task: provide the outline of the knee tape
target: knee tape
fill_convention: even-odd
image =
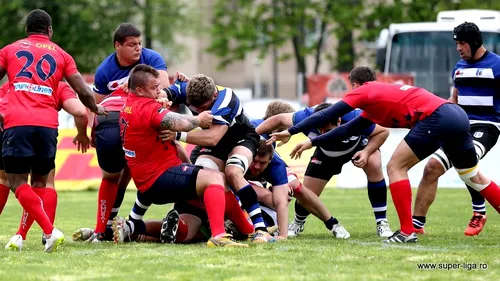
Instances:
[[[475,176],[479,171],[479,169],[477,165],[473,167],[466,169],[456,169],[462,181],[474,189],[479,192],[488,186],[490,184],[480,184],[472,182],[471,178]]]
[[[218,171],[219,171],[219,169],[216,163],[212,160],[208,158],[202,157],[198,157],[195,163],[195,165],[205,167],[203,168],[212,169]]]
[[[239,168],[243,170],[243,174],[245,174],[247,171],[249,166],[247,157],[244,156],[239,154],[235,154],[231,156],[230,156],[228,160],[226,162],[226,167],[229,166],[234,166]]]

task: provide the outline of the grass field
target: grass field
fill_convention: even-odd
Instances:
[[[95,217],[95,203],[97,195],[95,191],[60,193],[56,226],[66,234],[67,242],[54,254],[44,254],[40,239],[40,229],[34,225],[22,252],[8,252],[0,249],[0,280],[214,280],[436,280],[500,280],[500,218],[492,208],[488,209],[490,216],[484,231],[478,237],[465,237],[463,231],[471,215],[470,199],[467,190],[449,189],[440,189],[428,219],[427,234],[415,245],[384,245],[375,233],[373,216],[365,190],[327,189],[322,197],[327,206],[351,233],[351,239],[343,241],[334,239],[317,219],[312,218],[307,222],[305,232],[299,237],[282,242],[243,249],[207,249],[204,244],[189,245],[133,244],[116,245],[111,243],[96,244],[76,243],[70,240],[72,232],[78,228],[93,226]],[[0,240],[2,247],[17,230],[21,209],[12,195],[0,219]],[[455,264],[470,264],[478,269],[427,270],[418,269],[418,263]],[[145,218],[160,219],[171,206],[153,206]],[[136,194],[128,191],[120,215],[127,215]],[[390,201],[388,213],[393,230],[397,229],[398,223],[393,205]],[[487,264],[488,269],[479,269],[479,264]]]

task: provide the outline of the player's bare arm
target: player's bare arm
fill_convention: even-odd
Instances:
[[[276,130],[284,130],[292,126],[293,126],[293,114],[295,113],[283,113],[271,117],[266,120],[259,125],[256,129],[256,132],[261,135],[262,134],[270,133]]]
[[[449,101],[454,103],[458,103],[458,90],[457,88],[453,88],[452,93],[449,99],[448,99]]]
[[[375,125],[375,128],[369,137],[370,137],[368,142],[366,146],[363,150],[367,151],[368,155],[370,155],[381,147],[384,143],[388,137],[390,133],[389,129],[385,127],[379,125]]]
[[[107,114],[107,112],[102,106],[98,106],[95,101],[94,96],[86,83],[80,73],[76,73],[65,78],[70,85],[75,91],[78,95],[81,102],[94,113],[101,115],[103,114]]]
[[[187,137],[186,142],[192,144],[202,146],[215,146],[220,140],[228,130],[228,125],[212,124],[209,129],[203,130],[198,130],[187,133]]]
[[[163,116],[160,126],[162,130],[163,129],[174,131],[180,131],[187,132],[192,130],[197,127],[205,127],[212,122],[213,117],[208,110],[201,113],[197,116],[192,116],[179,114],[174,112],[170,112]]]
[[[171,85],[170,84],[168,73],[166,70],[158,70],[160,82],[161,82],[161,88],[165,88]]]
[[[353,163],[356,167],[363,168],[368,162],[369,157],[377,150],[381,147],[388,137],[390,133],[389,129],[386,128],[379,125],[375,125],[375,128],[369,137],[369,140],[365,148],[355,153],[352,158],[353,159]]]

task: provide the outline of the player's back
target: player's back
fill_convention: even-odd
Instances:
[[[368,82],[349,93],[343,100],[355,108],[359,108],[363,110],[362,116],[366,117],[379,124],[385,127],[400,128],[411,128],[419,121],[425,118],[431,114],[441,105],[449,101],[447,101],[433,94],[422,88],[405,85],[377,82]]]
[[[39,126],[53,128],[57,128],[57,100],[55,97],[59,83],[63,78],[74,74],[78,72],[76,66],[72,57],[56,44],[50,41],[48,37],[44,35],[30,35],[29,37],[17,41],[3,48],[0,57],[0,64],[6,69],[10,85],[8,93],[5,96],[6,101],[9,105],[5,113],[5,120],[6,128],[16,126]]]
[[[142,192],[148,189],[161,174],[171,167],[179,165],[183,162],[179,159],[174,143],[170,141],[164,142],[159,138],[157,128],[155,125],[160,123],[159,116],[169,112],[153,99],[138,97],[134,94],[130,94],[124,107],[120,114],[120,126],[123,144],[123,148],[132,177],[138,189]]]

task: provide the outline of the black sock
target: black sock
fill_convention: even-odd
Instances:
[[[416,229],[420,229],[424,227],[426,221],[426,217],[424,216],[413,216],[413,227]]]
[[[486,209],[485,200],[483,196],[477,191],[471,187],[467,185],[467,188],[471,196],[473,212],[479,213],[485,215],[486,213]]]
[[[311,212],[307,211],[296,199],[295,204],[295,221],[300,222],[304,222],[305,224],[305,221]]]
[[[325,225],[327,229],[332,230],[333,226],[339,223],[339,221],[335,218],[332,216],[331,218],[324,222]]]
[[[237,191],[237,195],[241,201],[242,207],[249,214],[254,226],[255,230],[259,230],[267,232],[266,226],[263,219],[259,203],[258,202],[257,195],[251,185],[248,185]]]
[[[386,212],[387,210],[387,187],[386,183],[384,179],[380,180],[382,181],[376,182],[368,182],[367,188],[368,190],[368,195],[370,203],[371,203],[375,218],[377,223],[384,220],[387,220]]]

